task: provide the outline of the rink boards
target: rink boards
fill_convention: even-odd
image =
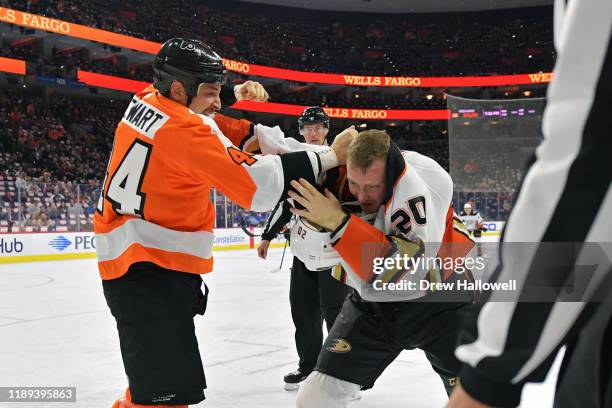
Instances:
[[[69,232],[53,233],[22,233],[0,234],[0,263],[26,262],[88,258],[95,258],[95,236],[93,232]],[[234,250],[255,248],[259,245],[260,237],[250,237],[241,228],[214,229],[215,239],[213,250]],[[485,224],[487,231],[483,233],[483,241],[487,241],[489,237],[498,237],[503,227],[503,222],[490,222]],[[280,236],[272,242],[271,247],[283,247],[285,240]],[[255,228],[253,234],[261,234],[261,228]]]
[[[95,248],[95,236],[93,232],[62,232],[60,233],[22,233],[0,234],[0,263],[43,261],[88,258],[96,257]],[[215,238],[213,250],[233,250],[254,248],[260,243],[260,237],[250,237],[241,228],[214,229]],[[285,241],[282,236],[273,240],[271,247],[283,246]],[[253,234],[261,234],[261,229],[255,228]]]

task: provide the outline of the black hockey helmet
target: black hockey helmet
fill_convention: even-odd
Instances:
[[[153,86],[165,96],[169,97],[171,83],[176,80],[182,83],[189,98],[188,105],[197,94],[200,83],[225,84],[227,77],[227,72],[219,55],[207,45],[197,39],[173,38],[163,44],[153,62],[154,78]]]
[[[318,107],[307,107],[303,112],[298,118],[298,126],[301,131],[304,125],[309,124],[324,123],[325,127],[329,129],[330,122],[329,117],[322,108],[317,106]]]

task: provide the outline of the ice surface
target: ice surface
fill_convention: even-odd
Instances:
[[[95,259],[12,264],[0,264],[0,386],[77,386],[77,403],[42,403],[0,404],[7,407],[108,408],[123,391],[126,385],[114,320],[105,304]],[[203,276],[211,291],[206,316],[196,318],[196,328],[208,383],[207,400],[196,406],[218,408],[293,407],[296,394],[283,391],[282,376],[297,367],[288,297],[290,256],[286,259],[281,273],[269,273],[278,266],[282,250],[271,248],[269,261],[259,260],[254,250],[216,252],[215,272]],[[372,390],[362,392],[362,400],[348,404],[350,408],[444,407],[446,398],[441,382],[420,351],[405,351],[383,374]],[[527,388],[522,406],[543,408],[551,405],[554,377],[545,384]]]

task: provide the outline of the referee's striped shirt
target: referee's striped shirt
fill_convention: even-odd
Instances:
[[[562,0],[555,2],[554,31],[557,56],[553,81],[549,87],[543,122],[544,141],[536,150],[536,159],[525,176],[518,199],[506,225],[502,240],[508,242],[612,242],[612,49],[612,0]],[[530,381],[541,381],[550,367],[555,354],[568,338],[568,334],[579,331],[592,309],[598,307],[596,303],[554,301],[534,303],[520,302],[496,302],[503,294],[494,292],[489,301],[477,309],[467,321],[455,354],[464,364],[460,377],[463,388],[476,399],[489,405],[506,407],[518,405],[523,383]],[[525,292],[524,283],[539,274],[570,274],[570,270],[563,271],[539,270],[533,267],[541,254],[535,250],[527,256],[509,257],[506,245],[502,244],[499,280],[517,279],[518,290]],[[583,248],[566,255],[575,264],[582,265],[586,260]],[[612,272],[607,266],[603,273],[595,276],[590,283],[593,288],[609,277]]]

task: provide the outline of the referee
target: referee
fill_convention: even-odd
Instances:
[[[544,379],[558,350],[564,345],[566,350],[558,379],[554,406],[560,408],[595,408],[612,407],[612,272],[610,265],[612,234],[612,163],[612,4],[610,0],[556,0],[554,9],[555,43],[558,55],[543,120],[544,141],[536,152],[536,159],[525,176],[518,199],[505,228],[500,251],[501,261],[497,270],[499,282],[516,278],[518,291],[513,301],[504,301],[507,294],[496,292],[467,319],[455,355],[464,362],[459,385],[452,394],[448,408],[514,407],[519,404],[523,385],[527,382],[538,382]],[[570,283],[584,284],[582,295],[567,302],[567,290]],[[514,244],[532,242],[522,256],[511,256]],[[601,256],[596,258],[594,248],[599,248]],[[555,242],[552,252],[545,247]],[[560,250],[570,244],[572,251]],[[590,273],[583,272],[586,264]]]

